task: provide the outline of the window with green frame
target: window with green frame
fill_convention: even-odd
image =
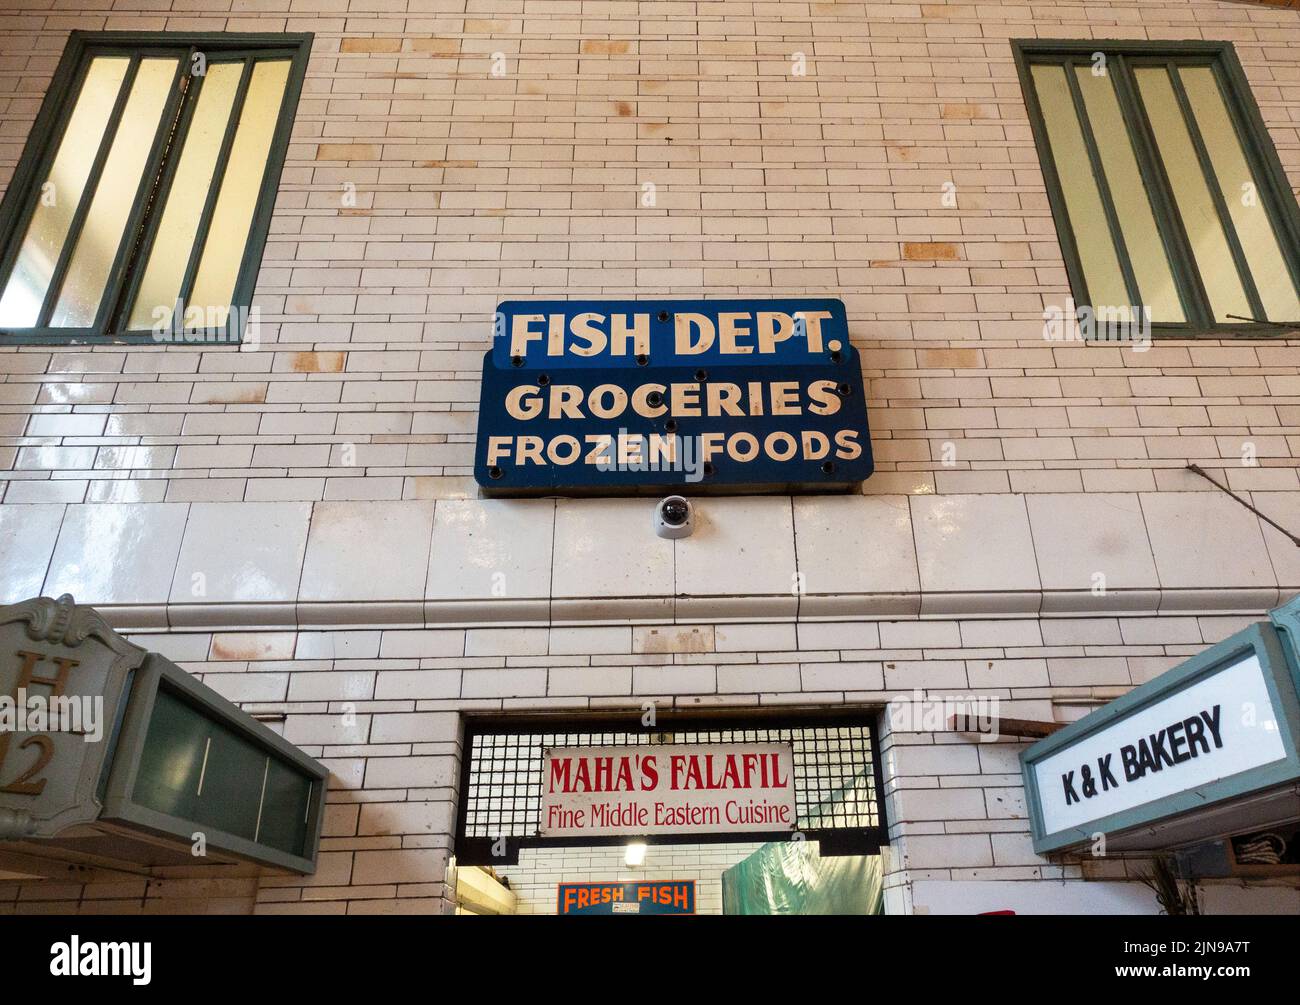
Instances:
[[[239,341],[246,322],[311,41],[308,35],[73,32],[0,211],[0,342]]]
[[[1300,227],[1296,202],[1232,48],[1228,43],[1064,42],[1013,42],[1021,79],[1074,298],[1098,312],[1140,321],[1142,308],[1156,335],[1259,333],[1300,325]]]

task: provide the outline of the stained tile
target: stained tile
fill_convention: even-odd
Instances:
[[[1044,590],[1076,591],[1094,597],[1104,604],[1106,597],[1094,591],[1153,590],[1159,585],[1142,510],[1136,494],[1117,493],[1032,494],[1026,497],[1040,577]]]
[[[211,636],[211,648],[209,659],[214,662],[233,662],[277,660],[293,660],[296,635],[292,632],[234,632],[228,633],[216,633]]]

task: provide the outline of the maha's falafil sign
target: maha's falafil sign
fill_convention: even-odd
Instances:
[[[484,357],[475,463],[476,480],[495,493],[631,491],[650,488],[841,488],[869,477],[873,469],[861,364],[849,340],[844,304],[836,298],[777,300],[542,302],[504,302],[497,308],[492,349]]]
[[[538,834],[545,837],[639,836],[702,833],[783,833],[795,830],[796,820],[792,748],[787,743],[552,748],[543,753],[543,792]]]

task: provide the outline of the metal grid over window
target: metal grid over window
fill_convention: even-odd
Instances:
[[[787,743],[792,747],[798,831],[846,850],[876,850],[883,841],[885,825],[880,799],[881,773],[873,727],[868,719],[853,721],[814,721],[756,725],[746,722],[661,724],[656,731],[636,731],[626,724],[590,723],[577,719],[545,726],[468,722],[462,776],[458,854],[463,862],[473,860],[495,842],[494,859],[499,861],[502,849],[563,842],[539,837],[543,781],[543,752],[551,748],[682,744]],[[757,835],[699,835],[647,838],[650,842],[752,840]],[[583,844],[616,843],[620,838],[586,838]]]

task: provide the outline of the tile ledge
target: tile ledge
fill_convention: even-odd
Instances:
[[[1023,619],[1027,618],[1252,615],[1260,616],[1287,596],[1286,591],[1245,587],[1213,589],[1115,590],[1101,598],[1086,591],[992,591],[988,592],[803,595],[796,606],[790,595],[659,597],[609,597],[480,601],[385,601],[95,605],[113,627],[122,632],[175,633],[214,631],[336,630],[457,628],[556,627],[599,625],[774,622],[897,621],[945,619]]]

